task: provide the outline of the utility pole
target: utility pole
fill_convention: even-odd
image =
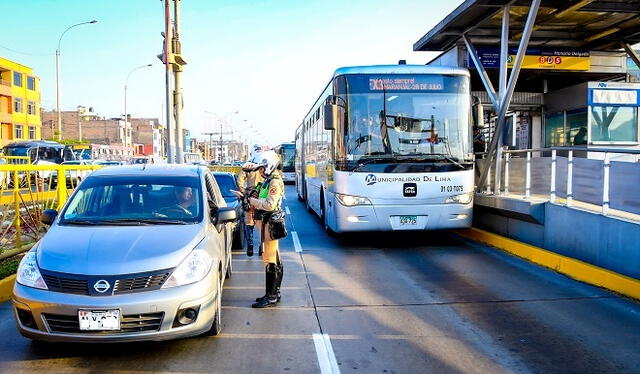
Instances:
[[[210,150],[212,149],[212,136],[216,134],[212,132],[206,132],[208,133],[203,133],[203,135],[208,135],[209,137],[208,150],[207,154],[211,155],[210,154]]]
[[[186,63],[181,57],[181,45],[179,39],[179,18],[180,14],[179,5],[181,0],[174,0],[174,30],[172,39],[173,53],[175,54],[176,60],[173,65],[174,77],[174,85],[175,124],[176,154],[175,152],[176,163],[180,164],[184,162],[183,151],[183,130],[181,113],[183,104],[182,98],[181,75],[183,67]]]
[[[163,58],[161,59],[165,65],[165,76],[166,112],[166,141],[167,163],[172,164],[174,161],[174,145],[173,138],[172,113],[173,104],[172,106],[171,83],[171,61],[170,57],[172,54],[172,47],[170,43],[171,39],[171,17],[169,3],[170,0],[164,0],[165,9],[165,27],[163,35],[164,37],[164,47]]]
[[[223,162],[222,158],[223,148],[223,136],[222,121],[219,121],[220,125],[220,146],[219,161],[221,165]]]

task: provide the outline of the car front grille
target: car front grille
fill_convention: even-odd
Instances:
[[[148,290],[159,289],[164,283],[171,273],[168,272],[164,272],[155,274],[116,280],[113,293],[116,294],[121,294],[134,292],[142,290]]]
[[[146,332],[159,331],[164,317],[164,312],[139,314],[127,315],[122,315],[121,321],[120,330],[99,331],[92,331],[80,330],[78,316],[61,315],[44,313],[42,314],[51,332],[60,333],[75,333],[101,335],[110,335],[137,332]]]
[[[49,274],[41,274],[48,288],[53,291],[58,292],[69,293],[83,295],[89,295],[88,283],[87,279],[65,277],[61,277]]]
[[[57,292],[84,295],[102,296],[117,295],[144,291],[148,291],[160,289],[171,273],[171,269],[160,270],[160,271],[110,276],[91,276],[53,272],[46,270],[41,270],[42,276],[49,290]],[[97,280],[107,280],[111,287],[107,292],[102,293],[94,292],[92,288]]]

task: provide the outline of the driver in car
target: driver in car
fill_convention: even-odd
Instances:
[[[181,210],[185,214],[190,216],[194,215],[190,208],[194,205],[194,199],[193,192],[191,187],[177,186],[174,189],[174,193],[177,203],[177,204],[171,208],[175,208],[177,210]]]

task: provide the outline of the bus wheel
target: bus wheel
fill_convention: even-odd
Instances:
[[[321,214],[320,218],[324,228],[327,233],[332,237],[335,233],[330,227],[328,224],[328,220],[326,212],[327,210],[327,204],[325,199],[324,198],[324,193],[321,192]]]

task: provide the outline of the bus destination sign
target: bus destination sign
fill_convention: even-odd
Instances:
[[[391,90],[394,91],[439,91],[443,89],[443,84],[442,77],[432,76],[414,76],[412,77],[374,78],[373,77],[369,78],[369,91],[376,91]]]

